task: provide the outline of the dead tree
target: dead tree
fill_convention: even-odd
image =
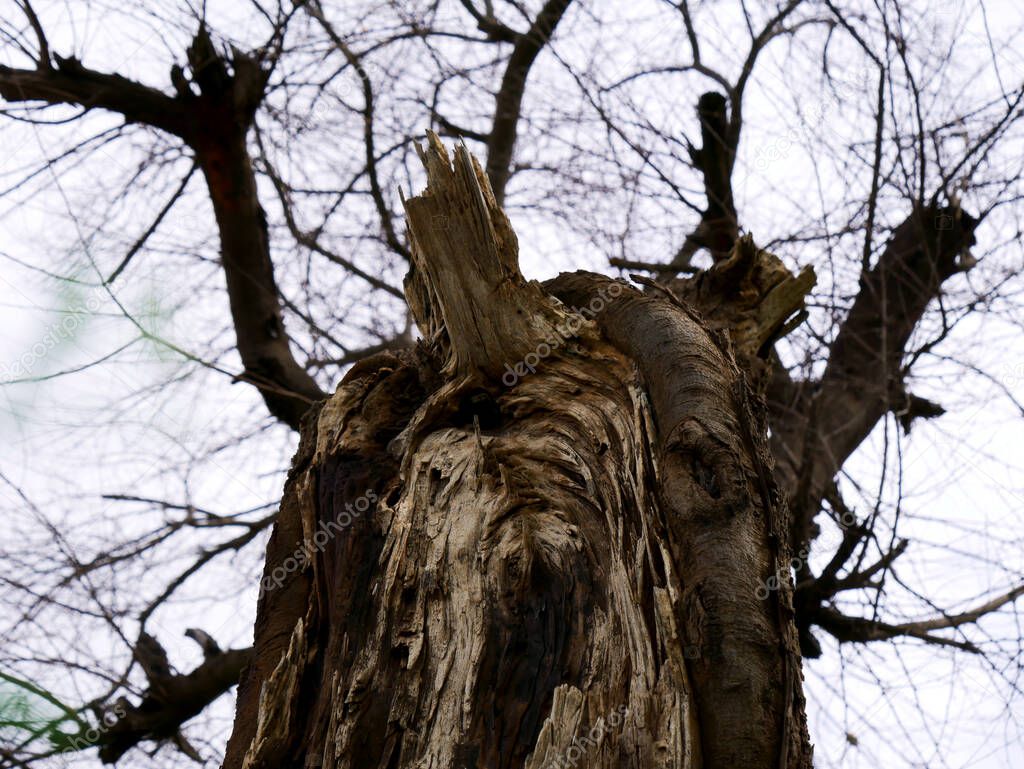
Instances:
[[[788,562],[787,504],[775,481],[761,390],[769,368],[759,352],[801,306],[809,281],[795,279],[747,238],[734,247],[729,273],[744,289],[708,323],[692,303],[653,285],[647,292],[596,274],[570,273],[541,286],[519,274],[516,237],[474,158],[460,145],[452,162],[435,136],[422,155],[428,174],[427,190],[406,202],[413,261],[405,291],[425,340],[413,353],[380,355],[355,366],[334,395],[306,421],[264,574],[287,573],[265,592],[259,609],[254,660],[244,678],[225,767],[547,767],[583,749],[590,767],[810,767],[791,592],[784,585],[766,600],[757,589]],[[295,551],[309,554],[296,569],[287,566]]]

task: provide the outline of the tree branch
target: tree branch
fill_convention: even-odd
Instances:
[[[971,262],[960,258],[975,241],[973,233],[978,221],[955,205],[943,207],[932,205],[916,208],[897,229],[874,268],[862,276],[860,291],[831,348],[829,361],[816,394],[804,399],[800,412],[811,414],[800,426],[790,425],[783,431],[791,444],[779,454],[779,471],[790,496],[794,524],[792,544],[796,552],[808,538],[811,522],[835,474],[888,410],[906,405],[901,364],[907,342],[931,301],[939,295],[943,283],[955,273],[969,269]]]
[[[814,622],[842,642],[866,642],[884,640],[904,636],[917,638],[931,644],[950,646],[975,653],[980,653],[979,646],[969,641],[961,641],[933,635],[932,631],[953,629],[977,622],[983,617],[1014,601],[1024,593],[1024,584],[967,611],[953,615],[944,614],[937,618],[899,624],[892,624],[866,618],[850,617],[832,608],[821,608],[814,614]]]
[[[379,179],[374,138],[374,98],[373,87],[360,56],[353,51],[337,33],[325,16],[318,2],[308,2],[305,6],[309,14],[319,23],[334,45],[342,54],[349,65],[353,67],[360,79],[364,106],[361,111],[363,118],[363,133],[367,175],[370,185],[371,197],[377,210],[386,243],[393,251],[407,260],[411,259],[409,249],[399,238],[394,227],[391,212],[385,200]]]
[[[296,430],[309,405],[325,396],[311,375],[294,359],[285,330],[269,247],[266,217],[258,199],[256,180],[245,139],[263,95],[267,76],[256,59],[235,49],[229,64],[216,49],[205,26],[201,26],[187,52],[192,81],[200,93],[194,93],[181,67],[172,67],[171,78],[177,90],[176,98],[118,75],[99,73],[83,67],[76,59],[54,56],[57,66],[33,71],[0,67],[0,95],[9,100],[81,105],[87,109],[99,108],[121,114],[127,122],[153,126],[183,139],[196,152],[196,160],[206,179],[220,236],[222,261],[239,353],[245,370],[239,379],[257,386],[271,414]]]
[[[739,230],[731,183],[736,147],[730,144],[726,97],[714,91],[702,94],[698,102],[697,111],[701,129],[702,145],[700,149],[690,146],[690,156],[695,166],[702,172],[707,203],[697,227],[689,234],[670,265],[677,272],[685,271],[695,253],[701,248],[707,248],[716,262],[727,258],[739,234]]]
[[[519,33],[498,20],[493,14],[490,2],[486,3],[486,11],[482,13],[475,7],[471,0],[459,0],[476,22],[479,30],[487,35],[488,39],[497,42],[515,43],[519,37]]]
[[[23,70],[0,65],[0,96],[10,102],[42,102],[49,105],[64,104],[81,105],[85,110],[102,109],[118,113],[129,123],[149,125],[180,137],[186,134],[186,121],[179,102],[174,98],[160,91],[116,74],[102,73],[86,68],[75,57],[65,58],[54,55],[56,67],[33,70]]]
[[[159,226],[174,205],[180,198],[196,170],[196,166],[194,162],[186,174],[145,232],[136,240],[117,267],[112,271],[105,283],[112,284],[128,265],[133,258],[143,247]]]
[[[246,138],[266,80],[256,61],[235,50],[230,71],[212,44],[205,28],[201,28],[189,50],[193,79],[201,91],[198,96],[187,90],[183,98],[200,130],[196,130],[190,141],[207,183],[220,236],[222,258],[238,350],[245,369],[244,378],[258,387],[271,414],[297,431],[301,418],[312,403],[326,396],[309,373],[295,361],[284,326],[280,298],[270,253],[266,216],[259,201],[255,174]]]
[[[511,164],[526,82],[531,68],[537,56],[550,39],[556,27],[572,0],[547,0],[528,31],[518,36],[506,67],[496,99],[493,126],[488,136],[486,169],[498,206],[502,205],[506,186],[511,174]]]
[[[99,746],[99,757],[106,764],[113,764],[130,749],[145,740],[162,740],[175,738],[183,724],[201,712],[211,703],[238,683],[242,672],[252,656],[252,647],[209,654],[202,664],[190,673],[182,675],[173,674],[156,677],[138,705],[129,707],[123,699],[118,705],[125,713],[100,735],[95,744]]]
[[[38,69],[46,69],[52,66],[49,44],[47,38],[37,15],[29,0],[22,0],[21,4],[24,12],[36,36],[39,48]]]

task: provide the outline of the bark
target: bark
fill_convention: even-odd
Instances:
[[[406,202],[413,261],[405,290],[425,341],[414,351],[381,354],[358,365],[306,423],[268,554],[256,629],[254,660],[240,686],[238,712],[224,767],[516,767],[811,767],[788,579],[772,592],[763,589],[787,562],[788,518],[768,453],[764,406],[755,383],[765,376],[759,332],[731,337],[663,288],[644,291],[587,272],[564,276],[541,287],[519,273],[515,237],[480,167],[460,146],[452,163],[435,136],[423,156],[429,179],[425,193]],[[744,293],[745,320],[778,331],[796,302],[758,314],[759,299]],[[750,245],[736,260],[758,275],[771,259]]]
[[[309,406],[326,396],[313,378],[295,359],[283,322],[280,294],[274,275],[266,217],[259,200],[256,179],[246,139],[267,78],[255,59],[235,50],[230,68],[214,47],[203,26],[188,51],[193,81],[199,91],[198,95],[180,82],[178,95],[189,121],[185,137],[196,154],[196,160],[206,179],[220,237],[221,255],[238,351],[245,370],[238,378],[257,387],[270,413],[296,430]]]

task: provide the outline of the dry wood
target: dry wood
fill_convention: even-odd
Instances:
[[[785,584],[765,601],[758,589],[785,563],[784,509],[767,456],[763,407],[746,383],[725,335],[701,321],[690,307],[664,292],[648,294],[601,276],[577,272],[540,287],[519,274],[514,234],[477,163],[460,147],[452,164],[435,136],[422,154],[429,178],[425,193],[406,202],[413,247],[407,292],[426,342],[414,352],[382,355],[358,365],[305,429],[266,566],[269,577],[298,549],[309,553],[261,602],[254,665],[239,691],[239,714],[225,766],[251,769],[290,766],[398,769],[409,767],[810,767],[789,591]],[[538,360],[529,375],[502,382],[508,369],[531,354]]]

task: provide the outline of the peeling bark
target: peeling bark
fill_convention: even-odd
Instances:
[[[647,293],[601,276],[576,272],[542,286],[524,279],[518,269],[515,237],[476,161],[460,146],[452,163],[435,137],[423,154],[429,180],[425,193],[406,202],[414,258],[405,290],[426,341],[414,351],[379,356],[358,365],[306,426],[268,557],[256,631],[256,658],[240,688],[238,714],[224,767],[309,767],[402,769],[406,767],[811,767],[788,578],[770,593],[762,589],[787,561],[787,517],[768,452],[763,403],[745,372],[728,333],[701,319],[694,307],[661,289]]]

